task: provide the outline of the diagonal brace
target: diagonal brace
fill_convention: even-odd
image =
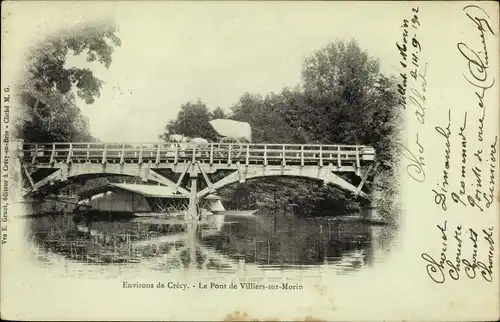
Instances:
[[[175,186],[175,190],[178,191],[182,188],[180,186],[181,184],[183,179],[190,168],[191,166],[191,162],[188,162],[188,163],[185,169],[182,173],[178,179],[176,184]],[[187,189],[187,195],[189,195],[189,191]]]
[[[362,190],[363,186],[364,186],[366,181],[371,173],[373,173],[373,169],[374,170],[372,165],[370,165],[366,170],[363,176],[361,181],[356,190],[356,194],[359,194]]]
[[[189,195],[189,191],[186,189],[181,187],[176,183],[163,176],[152,169],[149,169],[149,174],[148,172],[149,179],[153,179],[155,181],[165,185],[174,189],[178,192],[179,192],[183,195]]]
[[[23,166],[22,164],[23,168],[23,169],[31,185],[32,189],[32,191],[36,191],[37,189],[37,188],[32,178],[25,165],[24,163]]]
[[[37,190],[37,189],[54,180],[58,178],[61,179],[62,177],[62,171],[63,170],[59,169],[53,173],[49,175],[43,179],[35,183],[33,188],[31,189],[25,190],[27,191],[23,192],[23,196],[25,196],[30,193]]]
[[[207,184],[208,188],[211,193],[213,193],[215,192],[215,188],[214,190],[213,185],[207,174],[202,168],[198,162],[197,165],[205,180]]]
[[[235,181],[239,180],[239,171],[234,171],[227,176],[216,182],[212,184],[212,189],[216,190],[226,185]],[[210,188],[206,188],[198,192],[198,198],[200,198],[200,199],[204,197],[210,193]]]

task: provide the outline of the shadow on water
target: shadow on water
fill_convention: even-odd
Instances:
[[[144,264],[154,270],[168,271],[192,268],[213,270],[229,272],[252,266],[261,270],[290,269],[306,269],[322,265],[342,273],[360,269],[377,261],[374,250],[380,243],[383,227],[353,222],[330,222],[315,220],[308,220],[286,215],[259,214],[254,216],[244,217],[228,215],[216,215],[203,222],[181,222],[177,220],[148,217],[125,218],[118,220],[87,218],[76,215],[49,215],[28,218],[30,229],[29,239],[37,246],[37,258],[42,262],[50,263],[50,257],[61,256],[70,261],[99,265]]]

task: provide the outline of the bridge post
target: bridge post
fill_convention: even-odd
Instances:
[[[191,184],[190,193],[189,206],[186,218],[188,220],[193,220],[197,219],[199,215],[198,213],[197,200],[198,202],[197,191],[197,185],[198,173],[197,164],[198,163],[194,162],[190,164],[190,176]]]
[[[191,269],[196,268],[197,264],[196,257],[196,247],[197,227],[197,223],[195,223],[191,222],[186,224],[187,231],[188,237],[187,246],[189,250],[189,257],[190,259],[189,264],[189,268]]]
[[[374,216],[375,218],[376,206],[376,200],[374,200],[374,198],[373,194],[370,194],[370,200],[367,200],[361,203],[361,214],[362,218],[366,220],[371,220]]]
[[[376,184],[377,180],[377,176],[374,176],[373,180],[372,185],[371,193],[369,194],[370,200],[368,200],[361,205],[361,215],[365,220],[372,221],[381,221],[382,219],[380,215],[377,211],[378,206],[378,202],[380,198],[380,193],[379,189]]]

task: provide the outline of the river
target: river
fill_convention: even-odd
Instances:
[[[66,272],[81,270],[81,264],[85,264],[87,274],[102,274],[111,268],[128,269],[138,268],[159,272],[179,272],[192,269],[231,274],[244,270],[261,271],[298,271],[315,273],[319,269],[333,271],[339,274],[350,274],[384,259],[388,253],[395,229],[390,226],[373,225],[356,222],[335,222],[316,219],[303,219],[290,214],[257,213],[250,216],[216,215],[205,222],[180,223],[156,218],[138,218],[108,221],[104,220],[86,220],[74,215],[46,215],[27,218],[29,228],[27,237],[31,242],[33,254],[43,266],[52,266],[63,262]]]

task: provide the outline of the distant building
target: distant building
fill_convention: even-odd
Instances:
[[[84,210],[125,213],[174,213],[187,210],[189,206],[189,196],[183,195],[171,188],[166,186],[162,186],[138,184],[119,184],[112,183],[80,193],[78,204],[76,210]],[[199,205],[200,209],[204,209],[213,212],[225,211],[219,197],[215,195],[209,195],[200,200]]]

